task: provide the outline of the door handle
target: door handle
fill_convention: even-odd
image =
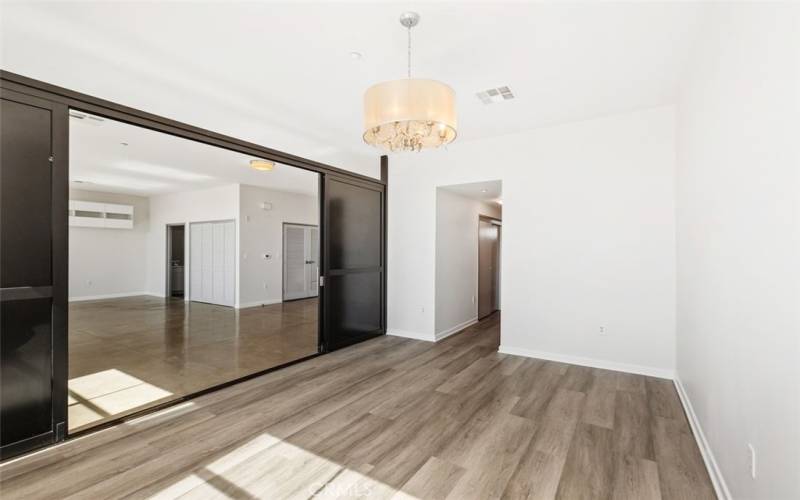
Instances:
[[[307,260],[306,259],[305,264],[313,264],[316,262],[312,260]]]

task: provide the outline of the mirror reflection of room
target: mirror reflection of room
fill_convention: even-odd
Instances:
[[[70,112],[69,285],[69,432],[77,431],[314,354],[318,351],[319,177],[316,173],[76,111]]]

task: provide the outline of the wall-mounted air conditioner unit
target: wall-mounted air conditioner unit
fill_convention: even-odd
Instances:
[[[74,200],[69,200],[69,225],[77,227],[88,227],[122,229],[133,229],[134,206],[129,205],[111,204]]]

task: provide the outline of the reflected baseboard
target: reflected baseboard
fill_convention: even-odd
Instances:
[[[121,298],[141,296],[145,296],[164,297],[164,295],[160,295],[144,291],[140,291],[138,292],[127,292],[107,294],[95,295],[89,296],[71,297],[67,300],[70,302],[78,302],[96,300],[100,300],[117,298]]]
[[[253,307],[257,307],[276,304],[282,303],[283,301],[279,299],[269,299],[271,300],[266,300],[244,303],[242,303],[235,306],[236,309],[244,309]]]

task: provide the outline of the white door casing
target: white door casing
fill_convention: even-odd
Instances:
[[[284,227],[283,242],[283,300],[290,300],[318,296],[319,243],[318,228],[313,226],[285,223]]]

